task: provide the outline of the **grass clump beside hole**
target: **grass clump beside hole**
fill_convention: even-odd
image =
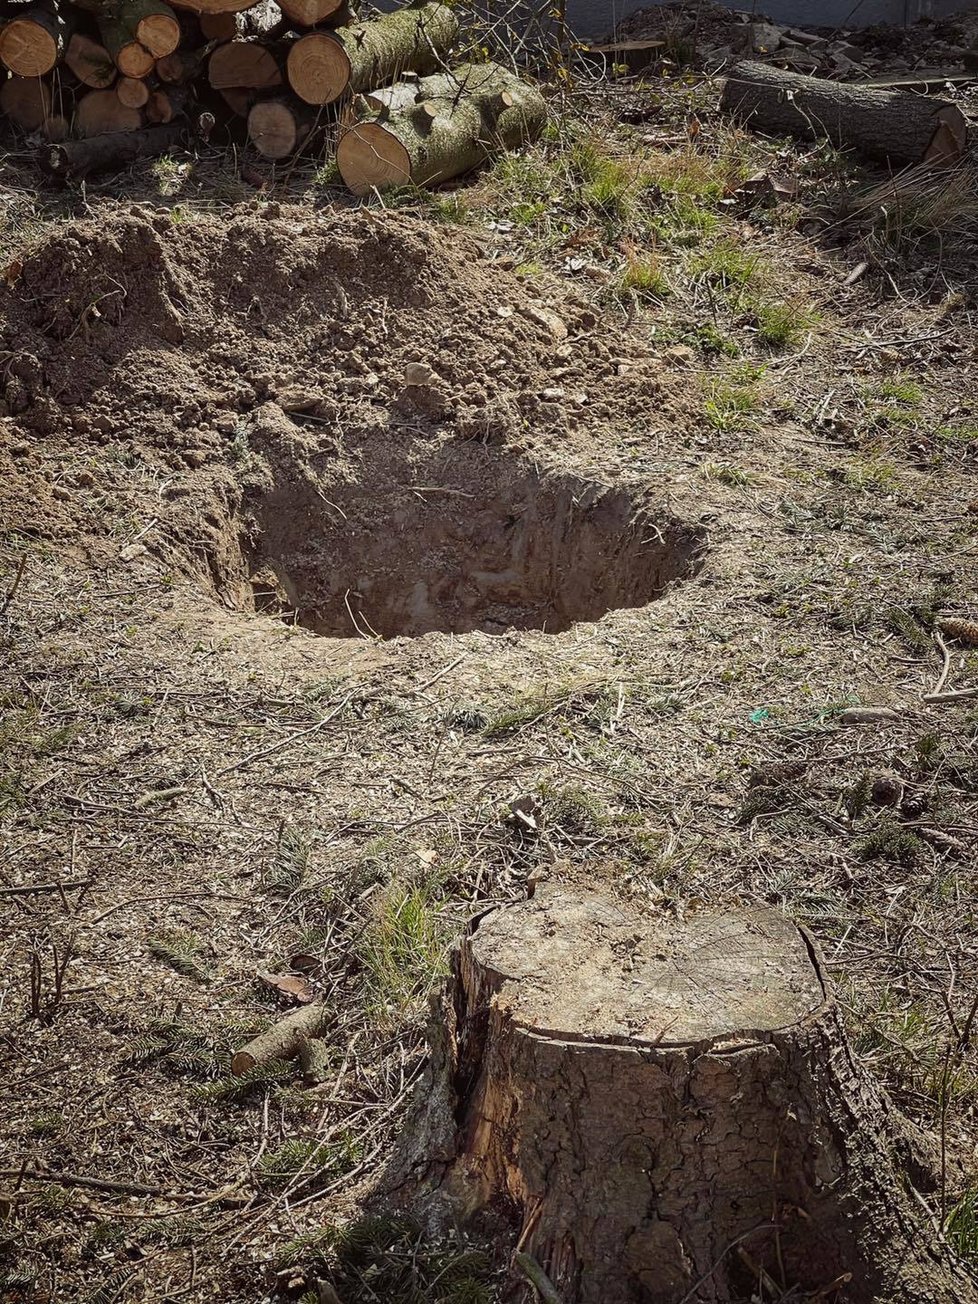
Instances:
[[[444,972],[448,940],[447,928],[429,894],[420,887],[407,891],[394,887],[382,896],[378,910],[366,925],[358,948],[370,994],[375,1003],[383,1008],[404,1011],[417,999],[426,996],[437,979]]]
[[[758,258],[747,254],[738,246],[730,241],[723,241],[700,253],[692,260],[690,271],[693,278],[726,293],[741,291],[753,281],[758,267]]]
[[[729,372],[726,376],[709,380],[704,407],[704,413],[709,424],[717,431],[723,433],[747,428],[760,403],[759,382],[764,373],[762,368],[740,367]]]
[[[757,336],[762,343],[771,348],[781,348],[798,343],[805,331],[813,325],[814,319],[812,314],[795,303],[783,301],[765,301],[761,300],[754,305],[753,312],[757,326]]]
[[[618,296],[633,294],[641,298],[660,301],[669,296],[671,288],[668,278],[658,259],[653,255],[642,257],[630,254],[613,288]]]

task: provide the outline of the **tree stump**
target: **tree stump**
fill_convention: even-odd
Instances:
[[[711,1304],[746,1299],[815,1299],[853,1304],[963,1304],[978,1299],[974,1284],[958,1267],[894,1157],[908,1143],[909,1128],[853,1057],[815,945],[804,931],[776,912],[746,909],[651,916],[628,900],[546,884],[527,902],[492,912],[479,922],[455,954],[442,1040],[424,1098],[429,1159],[441,1132],[449,1142],[427,1176],[457,1213],[510,1219],[521,1252],[543,1269],[563,1304]]]

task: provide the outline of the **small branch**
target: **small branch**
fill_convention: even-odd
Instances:
[[[26,1168],[0,1170],[0,1177],[10,1177],[51,1183],[67,1187],[78,1187],[122,1194],[156,1197],[168,1196],[172,1199],[190,1200],[200,1202],[202,1197],[198,1192],[173,1193],[169,1188],[160,1187],[125,1181],[97,1178],[69,1171],[49,1172]],[[237,1197],[227,1194],[218,1194],[210,1198],[209,1202],[239,1205],[247,1203],[250,1197]]]
[[[89,878],[59,881],[27,885],[5,886],[0,888],[0,896],[12,896],[26,894],[56,892],[72,889],[78,889],[90,886],[93,880]]]
[[[18,590],[25,571],[27,560],[27,555],[25,552],[21,557],[18,566],[12,585],[7,591],[0,606],[0,615],[4,615],[12,603]]]
[[[924,695],[922,701],[930,703],[948,703],[978,697],[978,687],[974,687],[944,692],[935,692]]]
[[[535,1258],[531,1255],[523,1251],[518,1251],[514,1256],[515,1263],[535,1288],[540,1298],[547,1304],[562,1304],[561,1298],[551,1281]]]
[[[951,662],[951,654],[939,629],[933,631],[934,639],[943,655],[943,664],[941,672],[930,694],[925,696],[924,700],[933,700],[934,695],[942,693],[949,674]]]

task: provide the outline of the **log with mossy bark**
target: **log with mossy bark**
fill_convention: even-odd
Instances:
[[[98,22],[101,40],[119,72],[125,76],[141,78],[152,72],[156,61],[155,57],[140,41],[136,35],[136,19],[134,15],[121,14],[103,18]]]
[[[117,70],[113,59],[104,46],[89,36],[76,31],[69,40],[64,57],[64,63],[82,84],[93,89],[105,89],[113,85],[117,75]]]
[[[17,10],[0,32],[0,61],[15,75],[25,77],[38,77],[51,72],[64,55],[70,38],[73,22],[71,13],[67,6],[61,7],[50,1],[27,6]]]
[[[956,162],[967,147],[967,124],[960,108],[946,100],[816,78],[753,62],[743,62],[731,69],[721,99],[721,109],[758,131],[777,136],[792,135],[807,139],[827,138],[839,147],[852,148],[896,166]]]
[[[300,38],[290,49],[287,64],[288,80],[294,91],[307,103],[320,105],[334,102],[343,95],[387,84],[409,69],[422,74],[433,72],[443,66],[458,35],[459,25],[456,16],[448,6],[436,2],[405,9],[328,33],[312,32]]]
[[[380,112],[347,128],[337,145],[337,165],[345,183],[356,195],[409,184],[428,187],[472,171],[494,155],[538,138],[547,120],[546,104],[539,91],[499,64],[465,65],[451,72],[418,80],[407,97],[392,88],[373,97],[382,104]],[[384,100],[394,106],[390,112],[383,104]]]

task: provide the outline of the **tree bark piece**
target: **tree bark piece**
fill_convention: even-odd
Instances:
[[[38,78],[9,77],[0,87],[0,111],[26,132],[33,132],[43,128],[50,119],[52,112],[51,92],[48,83]]]
[[[141,109],[146,105],[150,98],[150,88],[145,80],[126,77],[120,77],[115,86],[115,92],[118,98],[123,105],[130,108]]]
[[[307,1037],[301,1042],[298,1053],[298,1058],[305,1082],[309,1085],[318,1085],[326,1080],[330,1076],[331,1064],[331,1057],[328,1044],[319,1037]]]
[[[257,42],[236,40],[220,46],[212,53],[208,65],[208,79],[212,88],[219,91],[234,88],[241,88],[258,90],[273,89],[281,85],[283,78],[275,55],[268,46]]]
[[[262,156],[273,161],[289,157],[306,142],[317,121],[316,110],[309,106],[284,99],[261,100],[252,106],[248,112],[247,127],[249,139]]]
[[[139,109],[129,107],[121,103],[114,90],[98,90],[89,92],[76,103],[74,121],[74,130],[77,135],[86,138],[108,133],[121,133],[134,131],[142,126],[142,115]]]
[[[239,1076],[262,1064],[275,1060],[290,1060],[296,1057],[305,1041],[319,1036],[323,1032],[327,1019],[325,1008],[320,1004],[311,1004],[289,1014],[268,1030],[249,1042],[232,1056],[231,1070],[234,1075]]]
[[[290,49],[287,63],[288,79],[294,91],[307,103],[321,105],[334,102],[344,94],[386,85],[408,70],[424,74],[433,72],[443,63],[458,35],[458,21],[451,9],[440,3],[428,3],[415,8],[406,8],[330,33],[312,32],[300,38]]]
[[[428,1176],[438,1198],[470,1212],[512,1210],[519,1249],[540,1267],[564,1304],[729,1304],[770,1278],[774,1298],[834,1298],[842,1292],[848,1304],[974,1304],[978,1295],[910,1193],[893,1155],[909,1140],[909,1128],[850,1052],[840,1014],[812,939],[778,912],[764,910],[690,911],[683,917],[651,913],[633,900],[543,883],[530,901],[485,915],[454,955],[440,1049],[426,1090],[428,1137],[452,1140]]]
[[[721,97],[721,109],[755,129],[776,135],[790,134],[806,139],[826,137],[838,146],[854,148],[865,154],[899,166],[933,162],[953,162],[960,157],[967,145],[967,125],[961,110],[949,102],[902,92],[870,88],[806,76],[754,62],[743,62],[732,68]]]
[[[65,53],[70,36],[69,17],[51,2],[29,6],[16,14],[0,31],[0,61],[15,75],[25,77],[43,76],[53,69]]]
[[[98,135],[89,140],[73,141],[45,147],[39,154],[39,163],[45,172],[60,179],[119,168],[139,158],[160,156],[180,143],[185,129],[183,124]]]
[[[65,64],[83,84],[94,89],[106,89],[114,83],[117,73],[114,60],[104,46],[91,38],[80,33],[74,33],[69,41],[64,58]]]
[[[539,135],[546,123],[546,105],[540,93],[499,64],[463,65],[449,73],[421,79],[406,93],[393,86],[369,96],[369,102],[393,105],[389,113],[385,106],[375,119],[354,124],[340,137],[335,158],[344,182],[356,194],[413,183],[420,186],[433,185],[473,170],[494,154],[523,144]]]

